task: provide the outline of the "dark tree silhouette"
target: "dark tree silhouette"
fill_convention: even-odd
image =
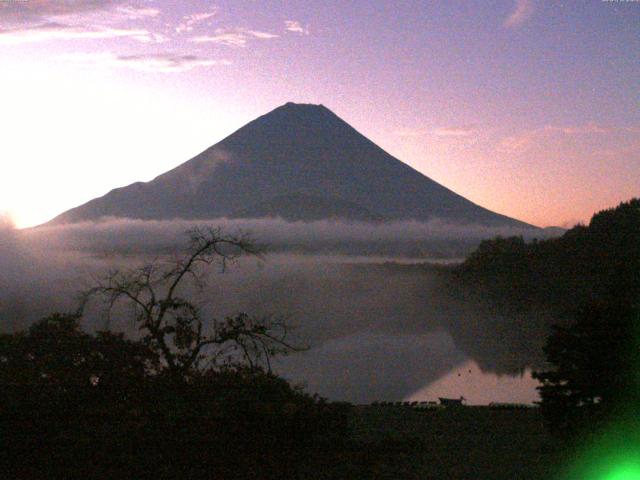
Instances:
[[[0,335],[0,384],[5,388],[5,392],[14,387],[26,387],[38,389],[49,395],[72,393],[79,388],[88,387],[113,388],[119,385],[126,385],[140,381],[152,371],[157,370],[158,357],[142,343],[125,339],[124,334],[102,331],[92,336],[82,331],[79,324],[80,318],[77,314],[54,314],[32,325],[27,331]]]
[[[561,434],[575,435],[589,430],[596,431],[606,422],[626,409],[640,407],[640,375],[637,370],[640,365],[640,311],[635,305],[599,303],[582,307],[577,315],[577,321],[569,327],[555,326],[553,334],[549,338],[544,349],[552,369],[534,373],[534,377],[541,381],[540,392],[542,410],[552,431]]]
[[[185,296],[185,290],[190,288],[202,291],[206,285],[210,265],[218,264],[224,273],[229,263],[244,255],[261,256],[261,250],[249,236],[242,234],[236,236],[223,233],[220,229],[208,228],[199,228],[189,231],[190,240],[188,252],[170,263],[162,263],[158,260],[127,271],[114,270],[98,281],[96,286],[85,293],[85,301],[96,296],[105,298],[110,312],[120,301],[133,307],[135,321],[147,345],[158,354],[162,361],[162,365],[172,375],[179,378],[185,378],[199,371],[222,366],[245,364],[251,369],[264,368],[271,371],[271,358],[275,355],[302,349],[288,341],[288,326],[284,318],[278,317],[253,318],[244,312],[221,320],[212,319],[208,322],[204,321],[201,307]]]
[[[129,341],[120,334],[105,332],[90,335],[79,329],[79,316],[55,314],[34,324],[27,332],[0,335],[0,426],[3,447],[0,451],[0,469],[7,478],[230,478],[299,478],[298,472],[307,468],[309,460],[332,463],[348,434],[347,409],[340,405],[332,405],[290,386],[285,380],[260,370],[240,367],[219,370],[209,369],[193,372],[187,381],[175,381],[175,377],[164,375],[156,354],[144,341]]]

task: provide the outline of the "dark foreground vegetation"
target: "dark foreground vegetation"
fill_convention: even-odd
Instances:
[[[562,460],[557,439],[553,438],[545,428],[539,409],[492,409],[488,407],[464,407],[422,411],[400,406],[367,406],[354,409],[352,437],[359,448],[354,457],[370,476],[352,478],[471,479],[509,480],[514,479],[551,479],[555,470]]]
[[[554,441],[546,432],[538,409],[510,410],[464,407],[422,412],[403,406],[358,407],[328,403],[297,390],[281,379],[258,368],[236,365],[214,370],[191,371],[188,377],[179,377],[158,366],[158,356],[141,341],[131,341],[118,334],[106,332],[90,335],[81,331],[76,315],[54,315],[33,325],[27,332],[0,337],[0,428],[2,435],[1,466],[6,478],[125,478],[322,479],[340,478],[477,479],[543,478],[555,459]]]
[[[11,379],[2,378],[0,429],[2,433],[2,469],[4,478],[161,478],[293,478],[307,462],[325,462],[324,451],[330,456],[346,440],[347,412],[344,406],[327,404],[293,389],[283,380],[264,372],[235,368],[193,375],[188,381],[180,381],[168,375],[145,375],[136,363],[138,345],[104,334],[93,338],[80,333],[71,319],[53,318],[34,326],[23,342],[9,346],[18,355],[23,353],[34,360],[20,371],[13,369]],[[41,334],[48,336],[46,341],[34,338]],[[8,352],[5,338],[3,356]],[[37,380],[44,375],[48,381]]]
[[[304,394],[266,371],[236,366],[213,371],[193,372],[188,379],[178,379],[168,373],[151,373],[147,369],[156,359],[143,343],[126,340],[120,335],[104,332],[93,336],[80,331],[77,317],[56,315],[38,322],[25,333],[2,337],[0,344],[1,371],[0,428],[3,432],[2,470],[6,478],[248,478],[401,478],[476,479],[546,478],[544,474],[555,459],[553,441],[546,432],[538,410],[497,410],[467,407],[421,412],[403,406],[354,407],[342,404],[332,404]]]

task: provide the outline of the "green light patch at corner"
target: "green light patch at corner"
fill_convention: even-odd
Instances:
[[[640,463],[635,462],[633,463],[624,463],[618,466],[613,467],[610,473],[605,475],[601,480],[640,480]],[[640,452],[637,453],[640,455]]]
[[[567,469],[556,478],[560,480],[640,480],[640,421],[635,409],[623,416],[603,434],[589,446],[583,449],[570,463]]]
[[[593,457],[581,470],[583,474],[576,477],[582,480],[640,480],[640,450],[635,442],[622,448],[620,445],[613,446],[609,445],[607,448],[592,452]]]
[[[623,451],[620,447],[605,451],[601,450],[596,452],[592,452],[593,457],[589,461],[582,463],[581,467],[574,470],[573,475],[569,478],[579,480],[640,480],[640,450],[636,448],[638,445],[633,445],[630,449],[628,445]]]

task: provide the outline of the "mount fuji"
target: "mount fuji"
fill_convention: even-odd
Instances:
[[[85,204],[67,211],[52,220],[51,224],[64,224],[98,220],[102,217],[122,217],[148,220],[280,217],[292,221],[310,221],[326,219],[372,222],[439,219],[451,223],[528,228],[532,226],[509,217],[495,213],[473,203],[436,182],[390,155],[322,105],[288,103],[256,119],[190,160],[146,183],[138,182],[112,191]]]

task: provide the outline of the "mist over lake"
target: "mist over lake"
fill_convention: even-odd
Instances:
[[[222,318],[242,311],[259,316],[275,315],[285,318],[294,328],[292,336],[310,349],[277,360],[273,368],[285,377],[330,399],[366,403],[378,400],[399,400],[412,397],[469,360],[475,360],[486,370],[505,374],[534,365],[539,359],[522,352],[512,352],[509,362],[496,359],[490,331],[478,336],[485,318],[469,312],[476,308],[450,296],[445,286],[448,268],[461,260],[454,258],[403,257],[327,253],[324,249],[316,253],[266,253],[263,258],[246,258],[232,264],[223,274],[217,266],[212,267],[208,288],[197,297],[210,318]],[[90,287],[93,280],[113,268],[128,268],[152,260],[172,259],[171,251],[177,251],[185,230],[196,222],[135,222],[130,221],[18,231],[6,226],[3,230],[2,265],[1,327],[5,332],[18,329],[53,311],[69,311],[75,309],[78,290]],[[429,231],[428,226],[406,225],[373,227],[334,223],[288,226],[284,221],[261,221],[259,232],[272,242],[284,237],[301,245],[321,227],[326,239],[360,238],[366,254],[365,236],[400,240],[417,234],[420,228]],[[108,328],[136,334],[127,312],[107,318],[95,304],[86,314],[83,325],[90,330]],[[465,351],[465,340],[470,337],[480,338],[488,347]],[[469,388],[462,384],[448,390],[446,394],[455,397],[470,396]],[[513,399],[521,398],[520,388],[532,388],[527,382],[515,382]],[[431,229],[431,236],[442,236],[445,230]],[[473,322],[459,321],[461,316]],[[469,238],[476,232],[470,227]]]

